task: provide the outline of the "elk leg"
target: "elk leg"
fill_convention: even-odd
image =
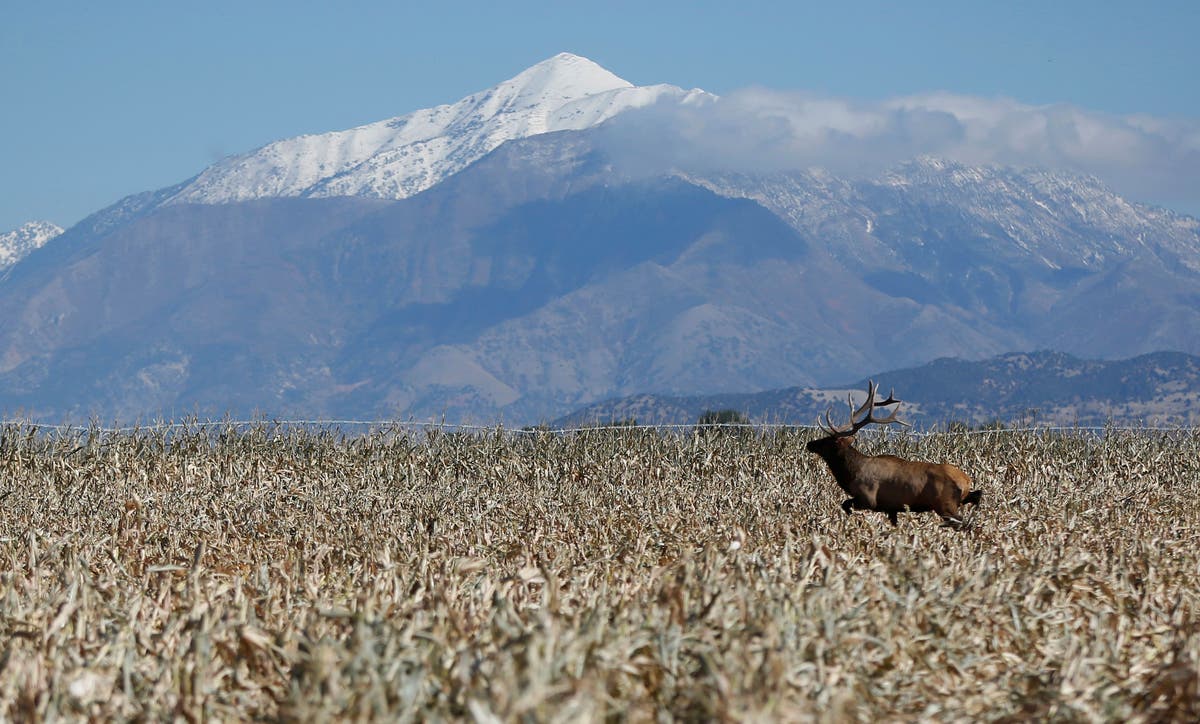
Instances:
[[[939,497],[938,503],[934,506],[934,510],[939,516],[945,520],[959,520],[959,515],[960,503],[957,489],[953,490],[945,490]]]
[[[887,512],[888,518],[892,526],[898,526],[898,515],[897,511],[892,510]]]
[[[943,496],[939,506],[937,506],[936,511],[943,521],[945,526],[951,527],[957,529],[961,529],[965,523],[959,516],[960,503],[957,494],[947,494]]]
[[[847,498],[841,505],[841,507],[847,515],[850,515],[855,506],[854,504],[855,502],[853,498]]]

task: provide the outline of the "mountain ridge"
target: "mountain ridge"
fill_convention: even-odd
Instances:
[[[629,109],[643,107],[667,98],[683,102],[700,102],[710,95],[698,90],[686,91],[671,85],[635,86],[586,58],[562,52],[497,85],[454,102],[346,130],[284,139],[213,164],[166,203],[218,203],[266,197],[293,197],[366,196],[394,199],[406,198],[434,186],[508,141],[550,132],[589,128]]]
[[[1200,425],[1200,356],[1171,352],[1160,352],[1115,361],[1085,360],[1058,352],[1042,351],[1030,353],[1012,353],[977,361],[942,358],[918,367],[876,373],[870,376],[883,389],[893,389],[901,401],[900,417],[922,429],[943,426],[1025,425],[1102,426],[1107,424],[1186,426]],[[793,387],[752,393],[680,396],[646,393],[608,400],[579,409],[546,423],[554,429],[610,424],[693,425],[705,411],[734,410],[752,422],[791,425],[813,425],[830,408],[836,424],[845,414],[847,394],[861,403],[868,380],[864,379],[827,387]]]
[[[0,233],[0,272],[9,269],[30,254],[62,234],[64,230],[56,224],[46,221],[30,221],[11,231]]]

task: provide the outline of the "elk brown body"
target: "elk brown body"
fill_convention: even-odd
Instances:
[[[891,455],[867,456],[853,446],[855,433],[867,424],[908,424],[896,419],[896,410],[885,418],[874,418],[873,408],[900,403],[890,394],[887,400],[876,402],[875,397],[877,389],[873,382],[869,382],[867,402],[851,414],[850,424],[842,427],[834,426],[828,412],[825,417],[829,427],[821,426],[827,435],[807,443],[807,449],[821,457],[827,464],[841,488],[850,496],[841,506],[848,515],[855,509],[885,512],[894,526],[899,512],[935,512],[952,526],[963,525],[958,511],[962,505],[979,503],[981,490],[972,491],[970,476],[954,465],[909,460]],[[856,420],[864,411],[867,417]]]

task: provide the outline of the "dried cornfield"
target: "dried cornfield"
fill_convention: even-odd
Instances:
[[[810,432],[668,434],[636,429],[569,434],[338,433],[272,427],[57,433],[10,425],[0,439],[0,716],[10,719],[59,718],[572,720],[627,719],[848,720],[1195,720],[1200,717],[1200,433],[1110,433],[1099,436],[997,432],[979,436],[869,437],[863,448],[959,464],[986,492],[967,531],[946,530],[933,515],[902,515],[898,529],[874,513],[842,514],[840,493],[821,461],[803,449]]]

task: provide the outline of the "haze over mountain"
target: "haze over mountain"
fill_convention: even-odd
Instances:
[[[1087,357],[1115,357],[1171,349],[1200,354],[1200,226],[1195,219],[1128,201],[1091,176],[1042,169],[967,165],[923,155],[869,175],[741,162],[723,167],[709,132],[680,125],[671,146],[650,154],[645,143],[722,101],[709,94],[666,86],[634,87],[582,57],[562,54],[460,102],[345,131],[283,140],[219,163],[177,186],[132,196],[84,220],[14,266],[0,287],[0,406],[45,418],[246,414],[512,421],[548,419],[597,400],[642,392],[695,394],[834,384],[886,367],[914,366],[944,356],[978,359],[1014,350],[1051,348]]]

